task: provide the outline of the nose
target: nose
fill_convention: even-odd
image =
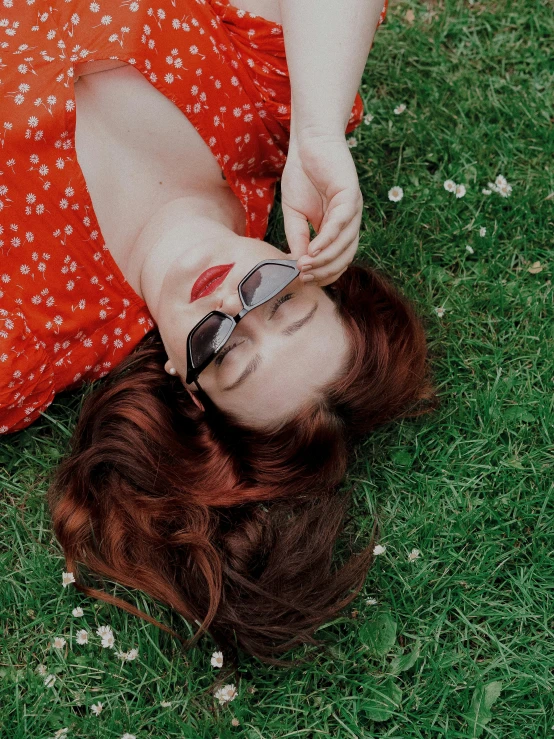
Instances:
[[[237,287],[236,286],[232,289],[226,286],[226,291],[217,296],[217,307],[216,309],[224,312],[232,316],[234,316],[239,313],[243,306],[239,296]]]

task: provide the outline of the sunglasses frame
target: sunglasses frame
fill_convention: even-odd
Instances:
[[[266,259],[256,264],[240,281],[237,288],[243,307],[239,313],[234,317],[222,311],[216,310],[211,311],[192,328],[187,337],[187,372],[185,380],[186,384],[194,382],[200,392],[206,394],[197,382],[198,376],[215,358],[228,341],[240,321],[252,310],[269,301],[295,279],[301,272],[296,266],[297,260]],[[199,329],[201,325],[213,315],[218,315],[232,320],[233,324],[227,335],[218,348],[211,356],[197,367],[193,367],[192,350],[192,341],[194,333]],[[242,286],[254,273],[266,264],[276,264],[285,266],[290,269],[292,276],[263,300],[251,306],[246,306],[242,293]]]

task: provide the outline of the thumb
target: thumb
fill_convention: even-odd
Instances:
[[[308,248],[310,241],[310,231],[307,217],[284,203],[283,202],[282,207],[283,212],[285,233],[288,245],[292,258],[297,260],[303,255],[308,253]]]

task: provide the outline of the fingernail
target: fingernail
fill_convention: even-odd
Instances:
[[[306,275],[302,275],[302,278],[304,282],[306,282],[314,279],[314,275],[312,274],[308,274]]]
[[[310,254],[314,257],[317,256],[320,252],[322,250],[318,249]]]
[[[313,265],[309,264],[304,264],[306,265],[303,265],[301,269],[302,269],[303,272],[312,269],[312,268]]]

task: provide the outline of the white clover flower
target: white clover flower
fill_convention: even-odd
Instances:
[[[370,606],[373,606],[378,604],[378,600],[374,598],[371,597],[366,599],[366,604]]]
[[[443,184],[445,190],[449,192],[454,193],[456,190],[456,184],[453,180],[449,179],[447,179]]]
[[[474,250],[470,245],[466,245],[466,251],[470,254],[474,254]]]
[[[221,651],[217,651],[212,654],[211,659],[211,665],[214,667],[221,668],[223,665],[223,654]]]
[[[480,237],[484,237],[485,236],[487,231],[486,227],[480,227],[479,233]]]
[[[66,642],[65,638],[61,637],[56,637],[51,645],[58,649],[62,649],[65,646]]]
[[[80,617],[84,615],[83,609],[81,607],[77,607],[73,609],[72,614],[75,617]]]
[[[439,307],[434,309],[438,317],[441,318],[444,316],[445,312],[445,311],[443,307]]]
[[[374,120],[374,116],[371,114],[366,114],[363,119],[365,124],[368,125]]]
[[[347,141],[349,148],[353,148],[357,146],[357,139],[354,137],[350,137]]]
[[[386,546],[384,546],[379,544],[374,547],[373,552],[374,555],[377,556],[384,554],[386,550]]]
[[[77,631],[76,642],[81,645],[89,643],[88,642],[88,632],[84,629]]]
[[[461,184],[457,184],[456,187],[455,193],[457,198],[462,198],[466,193],[466,189],[465,185]]]
[[[414,548],[408,555],[408,561],[414,561],[420,557],[420,552],[419,550]]]
[[[70,584],[75,582],[75,580],[74,576],[72,572],[63,572],[62,577],[62,584],[64,588],[68,586]]]
[[[235,699],[237,695],[237,691],[235,685],[231,684],[228,684],[218,689],[214,693],[214,697],[219,701],[220,705],[222,705]]]
[[[400,201],[403,197],[403,190],[400,186],[395,186],[388,191],[388,197],[390,201],[396,202]]]
[[[98,704],[95,704],[91,705],[91,710],[94,714],[98,716],[102,712],[103,708],[103,704],[99,701]]]
[[[402,103],[395,108],[394,111],[395,114],[398,115],[402,114],[406,109],[406,104]]]

